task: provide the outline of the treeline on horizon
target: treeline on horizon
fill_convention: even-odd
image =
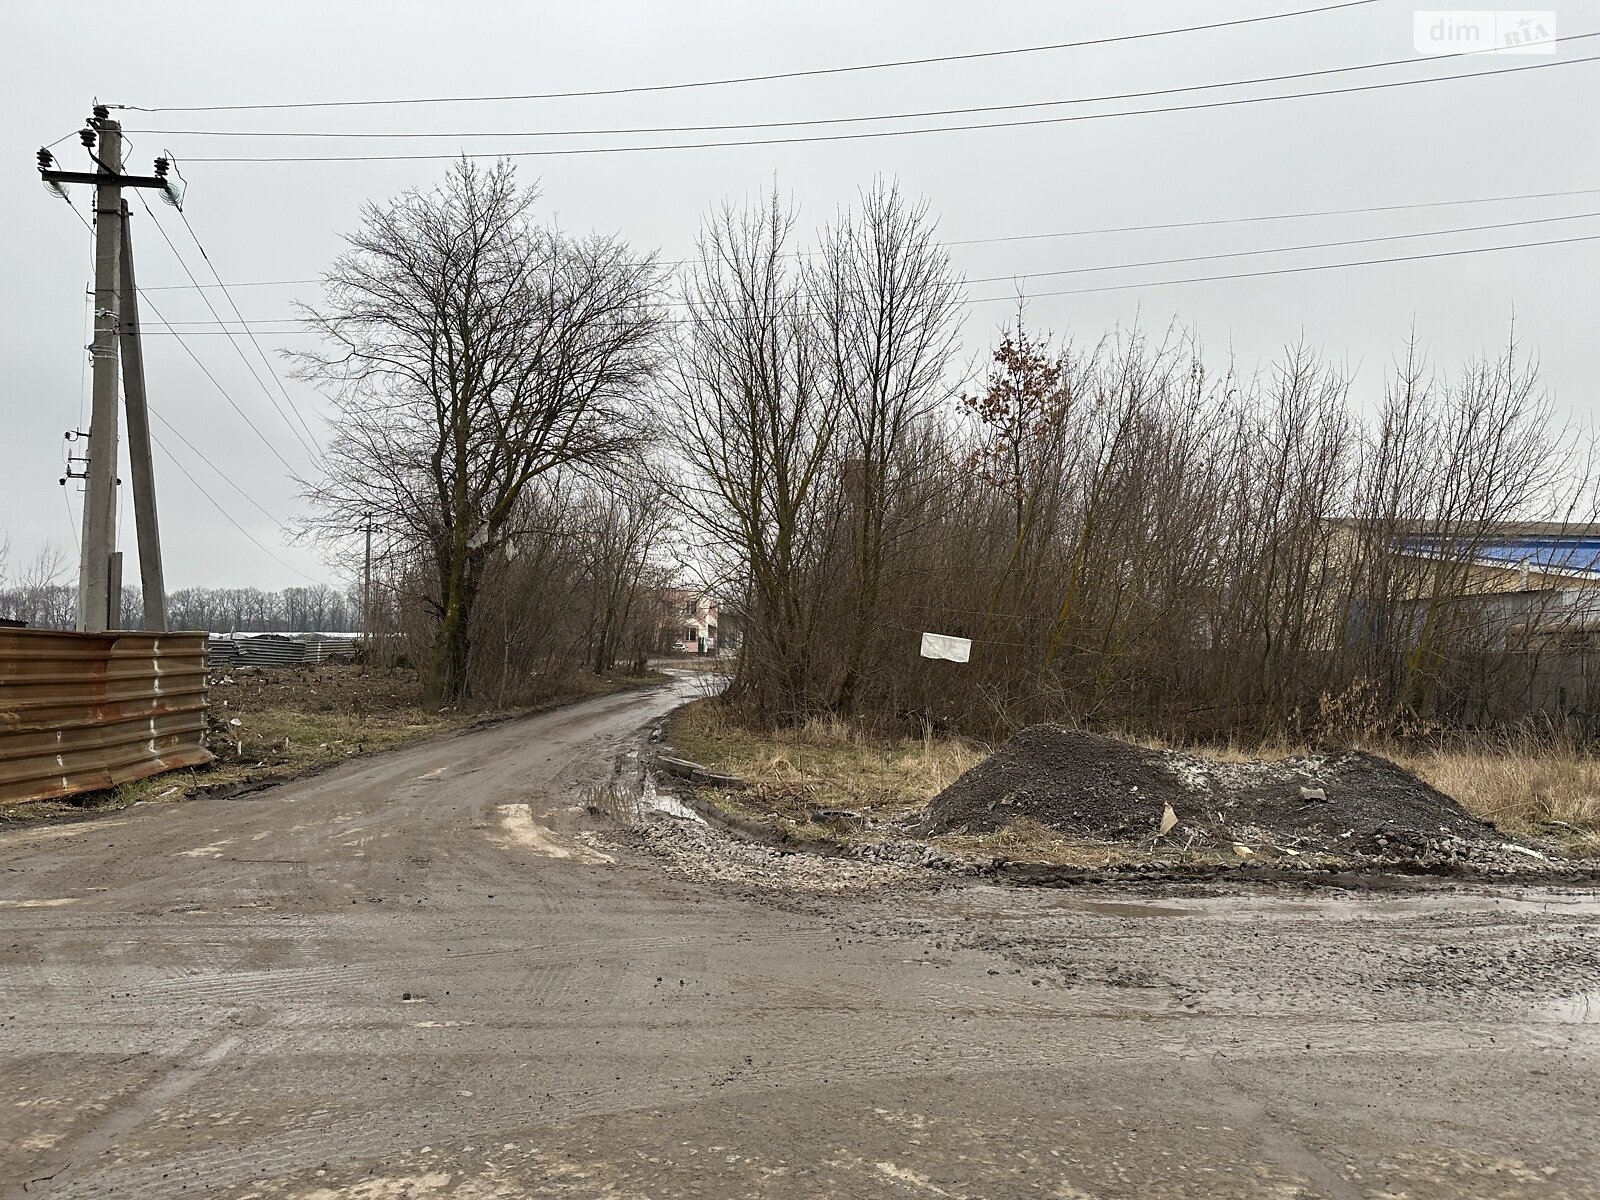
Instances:
[[[175,630],[204,631],[215,633],[331,633],[360,631],[360,591],[340,592],[326,584],[271,591],[253,588],[183,588],[168,593],[169,627]],[[0,616],[37,628],[72,629],[76,622],[77,586],[48,579],[41,581],[0,580]],[[143,620],[143,592],[138,586],[123,586],[119,628],[139,629]]]

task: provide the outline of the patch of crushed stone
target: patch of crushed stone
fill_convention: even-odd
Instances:
[[[1539,852],[1510,843],[1491,826],[1472,817],[1458,803],[1390,761],[1363,751],[1293,757],[1273,762],[1221,763],[1171,751],[1152,750],[1109,737],[1046,724],[1028,727],[930,801],[920,831],[929,834],[994,832],[1024,817],[1084,840],[1164,846],[1268,849],[1279,854],[1359,857],[1381,863],[1427,867],[1465,866],[1527,870],[1545,861]],[[1176,821],[1163,834],[1162,825],[1169,806]]]
[[[913,885],[926,886],[932,881],[928,856],[938,854],[924,846],[906,846],[901,854],[852,858],[830,857],[787,851],[756,842],[731,837],[706,825],[659,813],[652,814],[631,828],[612,827],[596,839],[614,846],[647,851],[674,877],[694,882],[718,882],[762,891],[837,894]]]

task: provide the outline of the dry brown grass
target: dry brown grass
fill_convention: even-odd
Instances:
[[[1390,757],[1466,807],[1469,812],[1509,832],[1542,834],[1566,841],[1575,852],[1600,855],[1600,758],[1582,746],[1527,737],[1415,750],[1392,746],[1385,751]]]
[[[1173,845],[1154,847],[1148,842],[1137,845],[1108,843],[1070,837],[1057,830],[1024,816],[999,830],[983,834],[943,835],[930,840],[942,850],[964,856],[1000,857],[1018,861],[1090,868],[1101,868],[1158,863],[1183,866],[1232,865],[1239,860],[1226,851],[1211,847],[1184,848]]]
[[[766,732],[751,729],[724,705],[701,700],[680,711],[669,731],[670,740],[683,755],[706,766],[742,777],[751,784],[756,796],[780,815],[803,816],[808,808],[866,810],[888,818],[914,810],[986,755],[987,747],[958,738],[895,738],[874,734],[836,719],[814,719],[794,729]]]

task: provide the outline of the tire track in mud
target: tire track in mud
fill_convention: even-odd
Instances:
[[[832,944],[833,936],[821,931],[798,935],[791,930],[730,936],[716,932],[627,937],[599,937],[562,941],[548,941],[484,949],[420,954],[376,963],[354,960],[347,964],[312,965],[178,978],[146,984],[146,989],[166,1001],[222,1005],[242,997],[256,1003],[271,999],[292,999],[311,993],[322,994],[329,985],[350,981],[352,975],[366,981],[428,977],[429,971],[448,970],[455,964],[535,958],[534,966],[580,966],[628,955],[675,952],[702,947],[755,947],[785,943]]]
[[[810,1043],[799,1037],[777,1039],[774,1045],[791,1056],[777,1064],[759,1063],[717,1078],[709,1062],[695,1063],[700,1079],[692,1082],[682,1063],[672,1064],[677,1074],[629,1078],[607,1085],[572,1085],[538,1088],[538,1096],[511,1103],[457,1103],[433,1113],[425,1134],[414,1127],[415,1108],[409,1104],[389,1105],[357,1116],[267,1136],[239,1146],[219,1146],[182,1154],[156,1167],[119,1167],[103,1180],[114,1195],[137,1198],[179,1195],[287,1175],[330,1157],[345,1162],[384,1158],[431,1143],[513,1137],[545,1126],[661,1108],[680,1108],[708,1100],[801,1092],[889,1078],[994,1077],[997,1084],[1021,1073],[1068,1074],[1071,1078],[1092,1079],[1101,1056],[1129,1052],[1131,1048],[1101,1036],[1092,1045],[1050,1046],[1031,1036],[1026,1044],[940,1046],[921,1029],[907,1029],[897,1041],[849,1043],[835,1060],[817,1061]],[[1327,1189],[1340,1176],[1288,1126],[1265,1110],[1214,1071],[1211,1053],[1184,1038],[1193,1067],[1205,1071],[1220,1111],[1254,1127],[1263,1153],[1293,1173],[1323,1187],[1333,1200],[1359,1200],[1359,1194]],[[1349,1049],[1330,1053],[1415,1050],[1414,1030],[1400,1027],[1377,1039],[1365,1024]],[[1300,1031],[1286,1031],[1268,1048],[1284,1056],[1303,1054]],[[1218,1029],[1218,1045],[1233,1045],[1226,1028]],[[1179,1056],[1174,1045],[1155,1054],[1168,1059]],[[184,1177],[198,1181],[191,1189],[173,1182]],[[70,1196],[98,1194],[69,1190],[51,1194]],[[1462,1046],[1457,1053],[1481,1052],[1484,1047]],[[1453,1036],[1460,1031],[1444,1026],[1440,1033]],[[1130,1040],[1148,1046],[1147,1037]]]
[[[121,1139],[154,1114],[163,1110],[201,1081],[208,1073],[238,1048],[242,1040],[240,1035],[230,1033],[200,1052],[164,1070],[156,1079],[114,1110],[98,1125],[72,1141],[55,1161],[33,1169],[40,1172],[6,1193],[9,1200],[20,1200],[24,1197],[75,1194],[72,1177],[78,1169],[110,1152]]]

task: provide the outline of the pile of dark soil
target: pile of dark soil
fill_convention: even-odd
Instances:
[[[924,817],[925,833],[991,833],[1024,817],[1078,838],[1161,847],[1241,847],[1250,854],[1363,856],[1427,862],[1466,862],[1478,847],[1501,849],[1505,841],[1492,827],[1471,817],[1458,803],[1386,759],[1361,751],[1267,762],[1223,763],[1168,751],[1151,750],[1112,738],[1046,724],[1026,729],[931,800]],[[1163,834],[1161,824],[1169,805],[1177,822]]]

